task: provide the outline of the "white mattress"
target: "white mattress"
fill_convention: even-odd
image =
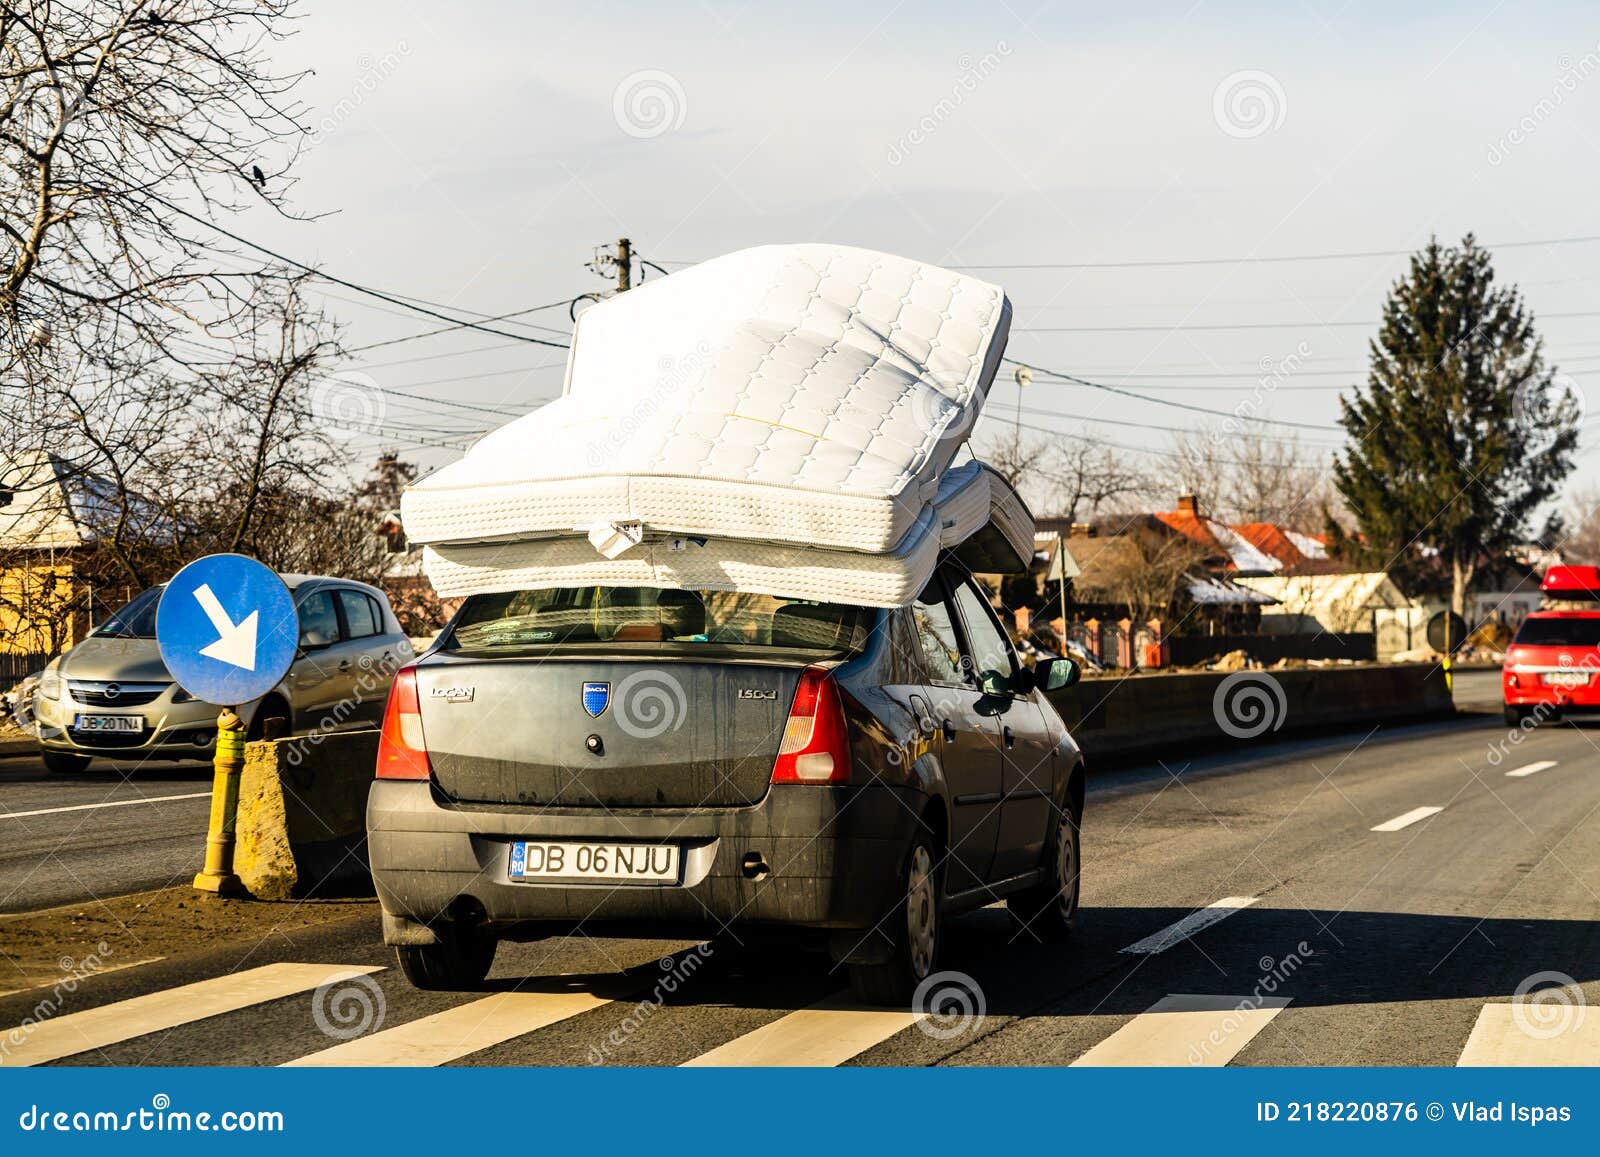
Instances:
[[[563,397],[487,435],[461,459],[408,489],[401,504],[407,535],[422,545],[462,544],[548,537],[608,524],[640,524],[644,532],[786,543],[883,554],[897,550],[936,497],[940,477],[969,434],[1006,344],[1011,307],[997,286],[903,258],[835,245],[762,246],[713,260],[596,305],[578,318]]]
[[[973,571],[1010,574],[1027,568],[1032,556],[1033,520],[1024,503],[1004,479],[984,464],[973,462],[951,470],[941,480],[938,496],[891,552],[873,553],[717,538],[698,540],[675,535],[650,538],[613,559],[599,554],[585,537],[570,536],[491,543],[429,545],[424,554],[427,573],[439,594],[446,597],[514,590],[599,585],[738,591],[866,606],[900,606],[920,595],[945,550]]]

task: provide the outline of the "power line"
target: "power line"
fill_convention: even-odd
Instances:
[[[1176,267],[1309,262],[1382,258],[1411,255],[1415,249],[1361,250],[1309,254],[1177,259],[1150,259],[1091,262],[1006,262],[955,264],[942,267],[954,270],[1069,270]],[[1600,235],[1580,235],[1569,237],[1480,244],[1487,250],[1600,242]],[[665,260],[659,264],[682,267],[700,264],[699,260]]]
[[[1246,421],[1295,428],[1322,431],[1342,431],[1341,427],[1272,419],[1244,415],[1146,395],[1120,387],[1093,381],[1069,374],[1040,367],[1034,364],[1021,362],[1011,358],[1003,358],[1005,362],[1017,366],[1027,366],[1035,373],[1073,384],[1155,404],[1224,418],[1236,421]]]
[[[1063,270],[1184,267],[1248,264],[1269,264],[1384,258],[1412,255],[1415,249],[1391,249],[1307,254],[1154,260],[1131,260],[1096,262],[997,263],[979,263],[945,266],[954,270],[1028,269]],[[1600,235],[1580,235],[1570,237],[1481,244],[1484,249],[1502,249],[1600,242]]]
[[[346,352],[357,353],[456,331],[467,327],[467,323],[456,323],[451,325],[357,347]],[[483,317],[483,322],[494,322],[511,320],[527,314],[570,304],[570,299],[564,298],[558,301],[503,314]],[[550,327],[537,327],[552,332],[559,332]]]
[[[1382,324],[1381,320],[1365,321],[1322,321],[1308,320],[1296,322],[1206,323],[1200,324],[1093,326],[1065,327],[1025,327],[1013,329],[1013,333],[1179,332],[1278,329],[1312,329],[1346,327],[1374,327]],[[1534,321],[1558,319],[1590,318],[1600,316],[1600,311],[1575,311],[1554,313],[1534,314]]]
[[[532,344],[564,349],[568,348],[567,344],[497,329],[472,321],[466,321],[431,308],[413,303],[387,293],[327,273],[240,236],[206,219],[163,200],[169,209],[236,242],[302,271],[318,279],[343,286],[363,294],[439,320],[452,323],[454,327],[472,329]]]

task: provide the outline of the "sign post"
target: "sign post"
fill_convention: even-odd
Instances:
[[[156,633],[162,660],[180,686],[197,699],[220,707],[214,762],[212,799],[204,867],[194,880],[195,889],[216,893],[242,890],[233,869],[234,835],[240,776],[244,761],[245,726],[242,707],[266,694],[283,679],[292,664],[298,642],[298,620],[291,595],[278,574],[260,563],[240,555],[222,554],[203,557],[183,567],[165,587],[157,608]]]

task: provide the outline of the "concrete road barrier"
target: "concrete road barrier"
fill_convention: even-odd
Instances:
[[[1124,678],[1092,677],[1051,697],[1091,764],[1140,757],[1182,754],[1198,746],[1270,740],[1313,731],[1344,728],[1365,730],[1378,723],[1433,718],[1455,711],[1441,669],[1427,664],[1383,665],[1218,672],[1134,674]]]
[[[365,807],[376,758],[378,731],[372,730],[252,742],[247,744],[238,802],[234,870],[249,892],[258,899],[283,900],[308,896],[371,895],[371,885],[365,841]]]

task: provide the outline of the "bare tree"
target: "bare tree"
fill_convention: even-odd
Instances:
[[[120,324],[158,329],[184,312],[179,289],[205,279],[225,290],[237,263],[205,219],[263,201],[279,207],[290,183],[284,173],[304,134],[293,92],[304,73],[280,74],[271,67],[264,49],[285,34],[293,0],[0,0],[0,274],[0,312],[23,327],[48,326],[90,307],[118,306]]]
[[[1549,544],[1569,563],[1583,565],[1600,565],[1600,491],[1585,489],[1572,494],[1560,519],[1561,533],[1557,539]]]
[[[1142,622],[1166,611],[1174,601],[1179,585],[1189,573],[1202,567],[1204,550],[1190,540],[1179,535],[1159,536],[1134,533],[1126,537],[1132,549],[1108,557],[1106,569],[1100,581],[1109,601],[1126,606],[1130,620]]]
[[[1108,503],[1137,497],[1150,493],[1150,479],[1144,471],[1132,466],[1112,449],[1078,437],[1064,437],[1053,444],[1053,452],[1045,468],[1051,491],[1050,512],[1073,523],[1100,513]]]
[[[1295,528],[1322,523],[1324,509],[1339,505],[1325,466],[1296,438],[1249,431],[1225,433],[1206,429],[1174,436],[1172,446],[1177,492],[1201,494],[1209,514],[1227,523],[1273,522]]]

